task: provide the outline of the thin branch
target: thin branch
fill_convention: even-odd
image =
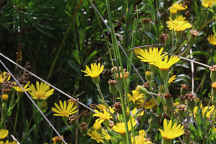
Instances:
[[[191,71],[192,75],[191,78],[191,82],[192,92],[191,92],[194,96],[194,62],[190,62],[191,64]],[[191,48],[190,51],[190,58],[193,59],[192,50]]]
[[[12,138],[16,143],[16,144],[20,144],[20,142],[16,139],[14,135],[10,135]]]
[[[66,93],[53,85],[46,81],[30,71],[18,64],[6,56],[1,53],[0,52],[0,56],[1,56],[18,67],[26,72],[27,72],[32,76],[36,78],[45,83],[56,90],[57,91],[71,99],[75,101],[79,104],[91,111],[95,113],[95,111],[91,108],[78,100],[75,98]]]
[[[34,106],[40,113],[42,116],[46,121],[49,125],[61,139],[64,144],[67,144],[63,137],[62,138],[60,134],[57,130],[45,115],[37,105],[30,95],[28,94],[20,83],[11,72],[4,63],[0,60],[1,65],[5,68],[5,69],[11,76],[18,86],[23,90],[25,94]]]

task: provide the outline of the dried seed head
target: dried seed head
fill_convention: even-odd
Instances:
[[[114,107],[115,111],[120,112],[121,112],[121,103],[120,102],[116,102],[114,105]]]
[[[172,95],[169,93],[167,93],[163,96],[166,98],[170,98]]]
[[[199,32],[197,30],[193,29],[191,30],[190,31],[191,35],[196,36],[194,37],[199,36]]]
[[[90,104],[89,107],[93,109],[96,109],[96,106],[98,105],[94,104]]]
[[[114,80],[110,79],[109,81],[108,79],[108,83],[109,85],[113,85],[117,84],[117,80]]]
[[[168,34],[164,33],[163,32],[160,36],[160,39],[164,44],[168,38]]]
[[[82,131],[86,131],[88,128],[88,124],[86,122],[82,122],[79,126]]]
[[[145,82],[143,85],[144,86],[142,87],[149,88],[149,82]]]
[[[185,90],[189,90],[189,86],[185,84],[181,84],[181,88]]]
[[[210,67],[209,70],[212,71],[216,71],[216,65],[214,65]]]

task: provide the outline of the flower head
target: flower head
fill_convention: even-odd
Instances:
[[[112,130],[120,134],[125,134],[126,132],[126,127],[124,122],[118,122],[117,124],[112,127]],[[128,121],[127,125],[128,127],[128,131],[131,131],[132,127],[135,127],[136,125],[136,120],[133,118],[132,118]]]
[[[53,144],[56,144],[57,142],[61,142],[63,138],[63,136],[59,137],[61,136],[56,136],[52,138],[52,140]]]
[[[29,82],[23,86],[23,89],[17,85],[13,86],[14,89],[18,92],[24,92],[24,91],[28,91],[29,89],[28,86],[29,86],[30,82]],[[17,84],[15,83],[15,84]],[[24,89],[24,90],[23,90]]]
[[[147,109],[152,109],[155,105],[156,107],[157,103],[155,99],[153,98],[151,98],[151,99],[145,102],[144,104],[144,108]]]
[[[146,138],[146,134],[144,130],[140,130],[139,133],[139,135],[137,136],[134,137],[136,138],[131,138],[132,144],[152,144],[152,142],[148,139]]]
[[[181,59],[177,56],[171,56],[170,58],[167,56],[163,57],[165,58],[160,59],[154,63],[152,64],[154,65],[160,69],[161,70],[167,70],[173,65],[179,61]]]
[[[8,94],[4,93],[6,94],[2,94],[1,97],[1,99],[6,101],[7,99],[8,101]]]
[[[36,85],[35,87],[32,83],[29,87],[29,91],[28,91],[31,95],[33,99],[44,100],[45,100],[54,93],[54,89],[50,89],[50,88],[51,87],[46,84],[42,82],[40,84],[37,80]]]
[[[188,6],[184,6],[180,3],[176,3],[178,2],[175,3],[171,6],[169,10],[170,12],[170,13],[174,14],[178,12],[179,11],[185,10],[187,7]]]
[[[0,73],[0,84],[10,80],[11,77],[9,73],[5,72],[1,72],[3,73]]]
[[[100,110],[95,110],[95,114],[93,114],[94,117],[98,117],[98,118],[103,120],[103,121],[112,119],[112,115],[114,112],[113,108],[109,107],[108,108],[105,106],[101,104],[100,104],[96,106],[98,107],[97,108]]]
[[[134,103],[134,104],[137,103],[139,104],[144,102],[144,94],[139,91],[138,86],[137,86],[135,90],[132,90],[132,94],[128,93],[128,100]]]
[[[216,45],[216,35],[210,35],[209,37],[208,35],[208,40],[210,44],[215,45]]]
[[[141,61],[150,63],[151,64],[155,62],[159,59],[160,59],[166,55],[161,53],[164,51],[163,50],[163,48],[160,49],[160,50],[157,48],[152,48],[146,49],[144,50],[140,48],[136,48],[134,51],[137,56]]]
[[[99,75],[103,72],[104,68],[104,65],[99,64],[101,63],[98,64],[95,63],[91,64],[91,65],[90,69],[87,65],[86,68],[83,72],[86,73],[85,76],[90,76],[91,78],[95,78],[99,77]]]
[[[176,80],[176,75],[174,75],[170,77],[168,81],[169,85],[170,84],[174,81]]]
[[[203,106],[201,103],[200,108],[202,113],[202,117],[206,117],[207,119],[211,119],[210,118],[214,116],[212,115],[214,115],[216,111],[215,110],[215,106],[214,105],[210,106]],[[197,112],[198,114],[198,108],[199,110],[198,106],[195,106],[193,110],[193,114],[195,118],[196,116]]]
[[[73,114],[74,114],[78,112],[78,108],[76,104],[74,103],[76,102],[68,101],[63,101],[63,103],[60,99],[59,104],[59,105],[55,103],[55,105],[54,103],[55,107],[52,107],[52,111],[56,113],[52,114],[55,116],[68,117]]]
[[[87,136],[88,134],[91,138],[92,139],[96,140],[98,144],[99,143],[103,143],[104,142],[103,137],[102,135],[95,130],[93,129],[89,129],[87,133]]]
[[[173,20],[174,19],[170,18],[169,21],[167,21],[167,25],[169,29],[169,30],[178,31],[183,31],[187,29],[192,27],[192,26],[188,21],[187,22],[183,16],[178,16],[177,18]]]
[[[159,130],[161,134],[161,136],[165,139],[175,139],[175,138],[180,136],[184,134],[184,130],[182,125],[181,124],[177,125],[177,123],[172,124],[172,120],[170,120],[168,124],[167,119],[164,119],[163,124],[163,126],[164,130],[160,129]]]
[[[216,0],[202,0],[202,6],[207,8],[210,7],[214,7],[212,6],[216,5]]]
[[[8,136],[8,130],[6,129],[0,129],[0,139],[3,139]]]

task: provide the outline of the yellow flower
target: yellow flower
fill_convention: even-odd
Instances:
[[[15,141],[9,142],[8,140],[4,142],[2,141],[0,141],[0,144],[17,144],[17,142]]]
[[[205,118],[210,119],[215,113],[215,106],[214,105],[210,106],[205,106],[204,108],[202,104],[201,103],[200,108],[202,113],[202,117],[207,117]],[[195,118],[196,116],[196,115],[198,111],[199,107],[198,109],[198,106],[195,106],[193,110],[193,114]]]
[[[129,101],[135,103],[133,104],[138,103],[139,104],[144,102],[144,94],[139,92],[139,90],[137,90],[137,88],[134,90],[132,90],[132,94],[128,93],[128,99]]]
[[[176,3],[178,2],[175,3],[171,6],[169,10],[170,12],[170,13],[174,14],[178,12],[179,11],[185,10],[187,7],[188,6],[184,6],[180,3]]]
[[[146,138],[145,139],[146,135],[146,134],[144,130],[140,130],[139,133],[139,135],[137,136],[134,137],[136,138],[131,138],[132,144],[152,144],[152,142]]]
[[[143,62],[147,62],[151,64],[155,62],[160,59],[162,59],[165,55],[166,54],[162,54],[163,50],[163,48],[160,49],[160,50],[157,48],[151,48],[143,50],[144,49],[138,48],[137,48],[136,52],[135,52],[138,58]]]
[[[50,88],[51,87],[46,84],[42,82],[40,84],[37,80],[36,84],[36,88],[33,84],[30,85],[29,90],[28,92],[30,93],[33,99],[44,100],[45,100],[54,93],[54,89],[50,89]]]
[[[102,125],[101,127],[101,123],[105,120],[101,119],[96,119],[96,120],[93,125],[93,128],[97,130],[101,129]]]
[[[53,144],[56,144],[57,142],[61,142],[63,137],[64,136],[59,137],[61,136],[56,136],[52,138],[52,140]]]
[[[0,139],[3,139],[8,136],[8,130],[6,129],[0,129]]]
[[[208,8],[208,7],[212,7],[216,4],[216,0],[202,0],[202,6]]]
[[[93,115],[94,117],[98,117],[98,118],[103,120],[103,121],[112,119],[112,115],[114,112],[113,108],[109,107],[108,108],[105,106],[101,104],[100,104],[96,106],[98,107],[97,108],[100,110],[95,110],[95,113]]]
[[[211,86],[213,89],[216,89],[216,82],[213,82]]]
[[[99,143],[104,143],[104,141],[102,135],[99,135],[101,134],[96,131],[97,130],[92,129],[89,129],[87,133],[87,136],[88,134],[91,138],[92,139],[96,140],[98,144]]]
[[[168,124],[167,119],[164,119],[163,124],[163,126],[164,130],[160,129],[159,130],[161,134],[161,136],[165,139],[175,139],[175,138],[180,136],[184,134],[184,130],[182,125],[181,124],[177,125],[177,123],[172,124],[172,120],[170,120]]]
[[[8,101],[8,94],[2,94],[1,97],[1,99],[6,101],[7,99]]]
[[[14,89],[18,92],[22,92],[27,91],[30,89],[28,87],[30,83],[29,81],[23,88],[24,88],[24,91],[23,90],[22,88],[17,85],[13,86]],[[14,84],[16,84],[15,82]]]
[[[151,98],[151,99],[145,102],[144,104],[144,108],[147,109],[152,109],[155,105],[156,107],[157,103],[155,99],[153,98]]]
[[[112,131],[113,130],[118,133],[121,134],[125,134],[126,133],[126,129],[125,124],[124,122],[118,122],[117,124],[112,127]],[[136,123],[136,120],[133,118],[132,118],[128,121],[127,126],[128,124],[128,131],[131,131],[132,127],[135,127]]]
[[[8,74],[10,73],[4,72],[3,71],[0,75],[0,84],[10,80],[11,76]]]
[[[90,76],[91,78],[95,78],[99,77],[99,75],[103,72],[104,68],[104,65],[102,65],[99,63],[100,64],[93,63],[92,65],[91,63],[91,67],[90,69],[87,65],[85,71],[81,71],[87,74],[84,75],[86,76]]]
[[[210,35],[209,37],[208,35],[208,40],[210,44],[215,45],[216,45],[216,36],[214,35]]]
[[[176,75],[174,75],[170,77],[168,81],[169,85],[170,84],[174,81],[175,81],[176,77]]]
[[[152,64],[154,65],[160,69],[161,70],[167,70],[173,65],[179,61],[181,59],[177,56],[171,56],[170,58],[167,56],[166,56],[162,59],[160,59],[154,63]]]
[[[178,31],[183,31],[187,29],[192,27],[192,26],[188,21],[187,22],[183,16],[178,16],[177,18],[173,20],[174,19],[170,18],[169,21],[167,21],[167,25],[169,29],[169,30]]]
[[[102,129],[102,134],[105,140],[110,140],[111,138],[107,131],[104,129]]]
[[[138,109],[136,107],[134,108],[130,111],[129,107],[128,106],[126,110],[128,116],[129,115],[130,115],[134,117],[135,118],[141,116],[145,115],[144,114],[144,110]]]
[[[54,102],[55,107],[52,107],[52,111],[56,113],[52,114],[55,116],[68,117],[73,114],[77,113],[78,112],[78,108],[76,104],[74,103],[76,102],[68,101],[63,101],[63,103],[60,99],[59,104],[59,105],[55,103]]]

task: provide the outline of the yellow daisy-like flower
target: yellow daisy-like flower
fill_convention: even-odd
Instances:
[[[112,127],[112,130],[120,134],[125,134],[126,133],[126,129],[125,124],[124,122],[120,122],[118,123]],[[136,121],[133,117],[131,121],[130,119],[127,124],[128,126],[128,131],[131,131],[132,127],[135,127],[136,125]]]
[[[134,104],[137,103],[139,104],[144,102],[144,95],[145,94],[141,93],[140,92],[137,88],[134,90],[132,90],[132,94],[128,93],[128,100],[134,103]]]
[[[59,137],[61,136],[54,136],[52,139],[53,144],[57,144],[57,142],[61,142],[63,138],[63,136]]]
[[[30,83],[29,81],[27,84],[23,86],[24,90],[20,87],[17,85],[15,84],[17,83],[13,83],[16,85],[12,87],[18,92],[22,92],[30,90],[29,89],[28,87]]]
[[[171,6],[169,10],[170,12],[170,13],[174,14],[178,12],[179,11],[185,10],[187,7],[188,6],[184,6],[180,3],[176,3],[178,2],[175,3]]]
[[[210,44],[215,45],[216,45],[216,35],[210,35],[209,37],[208,35],[208,40]]]
[[[144,50],[140,48],[135,48],[138,50],[135,50],[135,53],[139,59],[143,62],[147,62],[151,64],[159,60],[160,59],[161,59],[166,55],[161,53],[163,53],[163,48],[162,48],[159,50],[158,48],[154,48],[144,49]]]
[[[102,134],[105,140],[110,140],[111,138],[107,131],[108,130],[102,129]]]
[[[5,72],[1,72],[3,73],[0,73],[0,84],[10,80],[11,76],[10,77],[9,73]]]
[[[8,130],[6,129],[0,129],[0,139],[3,139],[8,136]]]
[[[98,117],[98,118],[103,120],[103,121],[112,119],[112,115],[114,112],[113,108],[109,107],[108,108],[105,106],[101,104],[99,104],[98,106],[97,104],[97,108],[100,110],[95,110],[95,113],[93,115],[94,117]]]
[[[1,97],[1,99],[6,101],[7,99],[8,101],[8,94],[2,94]]]
[[[99,143],[104,143],[103,136],[95,130],[93,129],[89,129],[87,133],[87,136],[88,134],[91,138],[92,139],[96,140],[98,144]]]
[[[202,104],[201,103],[200,107],[202,115],[202,117],[207,117],[205,118],[210,119],[215,113],[216,112],[215,107],[214,105],[210,106],[204,106],[204,108]],[[195,118],[198,111],[199,107],[197,106],[195,106],[193,110],[193,115]]]
[[[76,104],[74,103],[76,102],[68,101],[63,101],[63,103],[60,99],[59,104],[59,106],[56,102],[55,105],[54,103],[55,107],[52,107],[52,111],[55,113],[53,115],[55,116],[68,117],[73,114],[77,113],[78,112],[78,108]]]
[[[170,58],[167,56],[163,57],[165,58],[159,60],[152,64],[154,65],[160,69],[161,70],[167,70],[173,65],[179,61],[181,59],[177,56],[171,56]]]
[[[137,137],[136,135],[134,139],[133,137],[131,138],[132,144],[152,144],[152,142],[146,138],[146,134],[144,130],[140,130],[139,133],[139,134]]]
[[[174,75],[170,77],[168,81],[169,85],[170,84],[174,81],[175,81],[176,77],[176,75]]]
[[[34,99],[41,100],[45,100],[54,93],[54,89],[50,89],[50,88],[51,87],[46,84],[42,82],[40,84],[37,80],[36,85],[35,87],[32,83],[29,87],[29,90],[28,91],[32,97]]]
[[[151,99],[145,102],[144,104],[144,108],[147,109],[152,109],[155,105],[156,107],[157,103],[155,99],[153,98],[151,98]]]
[[[101,63],[98,64],[95,63],[91,64],[91,65],[90,69],[87,65],[86,68],[83,72],[82,70],[82,72],[86,73],[85,76],[90,76],[91,78],[95,78],[99,77],[99,75],[103,72],[104,68],[104,65],[99,64]]]
[[[172,18],[168,19],[170,20],[166,22],[169,29],[169,30],[178,31],[183,31],[187,29],[192,27],[192,26],[188,21],[187,22],[183,16],[178,16],[177,18],[173,20]]]
[[[216,5],[216,0],[202,0],[202,6],[207,8],[212,7],[215,5]]]
[[[96,119],[93,125],[93,128],[97,130],[101,129],[102,125],[101,127],[101,123],[105,120],[101,119]]]
[[[181,124],[177,125],[177,123],[172,124],[172,120],[171,119],[168,123],[166,118],[165,120],[164,118],[163,125],[164,130],[160,129],[159,130],[161,134],[161,136],[165,139],[174,139],[184,134],[184,130],[182,125]]]
[[[16,143],[18,142],[14,141],[11,142],[7,140],[4,142],[5,141],[0,141],[0,144],[18,144]]]

